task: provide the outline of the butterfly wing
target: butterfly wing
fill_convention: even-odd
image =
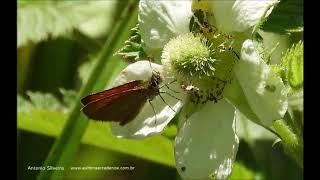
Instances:
[[[91,102],[98,100],[102,98],[107,98],[105,97],[111,96],[120,92],[123,92],[130,89],[139,89],[139,87],[141,87],[143,83],[143,81],[139,80],[135,80],[137,81],[134,81],[118,86],[111,89],[105,90],[101,92],[97,93],[87,96],[81,100],[82,105],[84,105],[84,106]]]
[[[132,120],[137,116],[141,109],[148,99],[149,97],[148,93],[148,89],[144,88],[135,88],[137,89],[132,89],[120,92],[120,93],[113,94],[109,96],[92,101],[88,103],[83,107],[83,111],[90,119],[106,121],[113,121],[120,122],[120,125],[124,125]]]

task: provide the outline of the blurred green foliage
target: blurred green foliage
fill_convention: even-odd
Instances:
[[[120,1],[103,1],[99,2],[73,1],[65,2],[55,1],[49,3],[45,1],[36,2],[18,1],[18,77],[17,81],[18,91],[18,127],[17,131],[18,157],[18,179],[35,179],[40,171],[28,171],[28,166],[42,166],[47,157],[55,139],[61,132],[71,108],[75,102],[76,97],[81,87],[85,84],[104,42],[108,39],[110,31],[114,23],[118,21],[119,15],[126,4]],[[135,166],[134,172],[92,170],[88,171],[76,171],[66,170],[64,179],[150,179],[180,179],[176,172],[173,152],[173,140],[177,130],[176,124],[172,123],[166,128],[162,135],[138,141],[134,140],[118,139],[111,134],[107,123],[94,122],[90,121],[74,160],[71,166]],[[256,126],[244,117],[239,119],[239,135],[241,140],[233,172],[229,179],[303,179],[303,173],[296,163],[285,154],[281,145],[271,146],[275,139],[269,132],[262,128]],[[116,66],[105,68],[94,89],[105,89],[108,81],[112,80],[126,64],[120,57],[112,57],[109,61],[118,62]],[[129,38],[130,30],[121,39],[121,45]],[[122,47],[119,43],[117,47]]]

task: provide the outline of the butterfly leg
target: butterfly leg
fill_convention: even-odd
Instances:
[[[148,101],[152,108],[154,112],[155,118],[155,123],[156,125],[157,117],[153,104],[150,102],[153,101],[149,99]]]
[[[170,105],[166,103],[162,96],[159,94],[159,96],[166,105],[170,107],[169,108],[175,112],[176,112]],[[161,92],[160,91],[160,93],[161,93]],[[166,93],[166,92],[165,91],[165,93]]]

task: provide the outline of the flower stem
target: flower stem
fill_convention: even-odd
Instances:
[[[85,96],[92,91],[98,79],[101,75],[105,66],[109,62],[108,60],[113,53],[119,40],[126,30],[129,30],[130,27],[128,27],[130,20],[137,17],[131,15],[137,12],[137,1],[132,0],[127,3],[127,7],[123,11],[121,16],[111,32],[109,37],[102,49],[100,55],[99,53],[98,61],[93,70],[87,82],[83,87],[80,92],[76,100],[76,102],[69,116],[62,132],[60,136],[56,141],[53,146],[43,166],[48,167],[46,166],[64,167],[65,171],[41,171],[38,177],[39,180],[46,179],[63,179],[63,172],[68,170],[69,166],[72,162],[83,135],[85,131],[88,124],[88,119],[84,117],[81,113],[80,108],[80,102],[81,98]]]
[[[280,136],[283,143],[285,152],[295,160],[302,169],[303,167],[303,141],[301,137],[297,134],[295,132],[292,127],[288,124],[287,124],[285,120],[278,120],[272,125]]]

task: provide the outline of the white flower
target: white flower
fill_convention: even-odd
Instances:
[[[260,57],[258,53],[254,48],[252,40],[246,40],[243,44],[241,52],[241,60],[235,67],[234,72],[237,79],[240,84],[248,102],[253,112],[259,117],[260,123],[269,127],[272,125],[273,121],[282,118],[285,113],[287,109],[286,89],[280,77],[278,77],[274,74],[272,72],[269,66],[265,64],[263,60]]]
[[[142,39],[146,45],[145,50],[154,54],[156,58],[160,57],[163,46],[172,38],[180,34],[189,32],[189,21],[192,16],[191,7],[191,0],[183,1],[143,1],[145,0],[139,2],[139,13],[138,20],[140,27],[141,35]]]
[[[188,28],[190,19],[192,15],[190,7],[191,5],[191,1],[164,1],[160,2],[154,1],[142,1],[139,5],[139,22],[141,29],[142,38],[146,44],[147,47],[156,48],[160,48],[164,46],[171,38],[180,34],[189,32]],[[167,24],[161,28],[160,32],[158,28],[160,22],[161,25]]]
[[[227,178],[231,173],[232,165],[236,155],[239,141],[235,131],[235,107],[251,120],[261,125],[269,127],[274,120],[282,118],[287,109],[287,104],[285,88],[281,79],[274,75],[267,64],[263,61],[255,49],[251,40],[241,41],[242,45],[240,59],[232,70],[235,76],[231,84],[227,86],[224,93],[225,99],[221,100],[216,103],[210,101],[189,113],[186,109],[181,113],[179,121],[179,130],[175,140],[175,155],[177,170],[183,179],[210,179],[214,178],[223,179]],[[142,40],[146,45],[145,49],[157,58],[165,45],[173,38],[185,33],[189,32],[189,22],[192,15],[191,7],[192,1],[153,1],[141,0],[139,4],[139,22]],[[169,90],[164,86],[160,91],[166,91],[182,100],[180,101],[167,94],[163,94],[166,104],[157,96],[152,102],[156,115],[148,102],[143,108],[138,116],[128,124],[124,126],[120,126],[115,123],[111,125],[112,132],[119,137],[136,138],[142,138],[160,133],[181,108],[183,105],[187,106],[189,102],[186,96],[177,83],[172,83]],[[247,31],[254,26],[272,1],[238,1],[208,1],[213,12],[217,27],[224,32],[240,32]],[[129,65],[121,74],[116,81],[116,85],[139,79],[145,80],[150,79],[153,70],[160,72],[164,77],[164,84],[170,82],[175,77],[169,77],[162,65],[152,64],[152,70],[148,61],[141,61]],[[181,92],[175,94],[171,89]],[[165,55],[170,58],[170,54]],[[174,111],[169,106],[173,107]]]
[[[243,32],[254,26],[259,20],[263,13],[267,10],[268,6],[276,2],[275,0],[263,0],[259,1],[251,0],[231,0],[225,1],[217,0],[209,1],[212,8],[216,22],[217,28],[226,33],[233,32]],[[269,12],[266,14],[270,14],[270,10]]]
[[[175,143],[175,152],[176,166],[179,173],[183,179],[208,179],[212,178],[223,179],[227,177],[231,172],[232,166],[238,147],[239,140],[235,132],[235,119],[234,114],[235,110],[233,106],[228,103],[224,100],[222,100],[217,103],[209,102],[199,111],[193,114],[183,125],[176,136]]]
[[[133,138],[137,139],[161,133],[165,127],[180,109],[182,106],[182,102],[176,99],[165,93],[160,95],[164,98],[165,102],[158,96],[153,99],[150,103],[153,105],[146,103],[142,109],[140,114],[133,120],[124,126],[120,126],[118,123],[112,122],[111,127],[112,132],[118,137]],[[152,75],[152,71],[156,71],[162,73],[162,66],[157,64],[151,63],[148,61],[138,61],[138,62],[131,64],[121,72],[121,74],[117,77],[115,81],[114,86],[120,85],[135,80],[149,80]],[[177,98],[184,99],[183,94],[173,92],[178,90],[175,83],[170,84],[170,90],[166,87],[160,88],[161,92],[167,92]],[[171,83],[169,82],[173,80],[170,78],[166,78],[162,84]]]

